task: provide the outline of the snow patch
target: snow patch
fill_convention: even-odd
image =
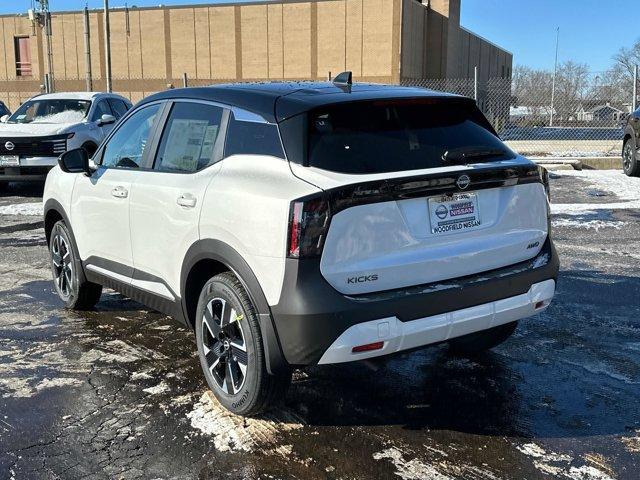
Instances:
[[[42,203],[24,203],[20,204],[16,204],[6,205],[0,206],[0,215],[12,215],[35,216],[43,216],[44,212]]]
[[[374,453],[373,458],[378,461],[384,459],[390,460],[396,468],[395,474],[404,480],[450,480],[453,478],[441,473],[432,466],[424,463],[416,458],[409,460],[405,460],[401,451],[397,448],[391,447],[380,452]]]
[[[72,124],[81,122],[84,118],[86,114],[82,111],[72,110],[67,110],[61,112],[45,116],[40,117],[36,117],[30,124]]]
[[[622,437],[622,441],[627,451],[633,453],[640,453],[640,430],[635,430],[636,435],[632,437]]]
[[[272,446],[277,443],[278,434],[302,428],[303,422],[294,414],[287,411],[281,411],[262,418],[244,418],[233,414],[220,405],[211,392],[206,392],[194,406],[193,410],[187,414],[193,428],[200,431],[204,435],[213,437],[215,448],[219,451],[240,451],[249,452],[264,446]]]
[[[602,210],[615,210],[640,209],[640,178],[628,177],[622,171],[614,170],[584,170],[580,171],[572,170],[555,172],[558,177],[573,177],[581,179],[585,181],[593,188],[611,193],[611,194],[623,201],[610,203],[589,203],[551,204],[551,214],[577,215],[589,213],[594,214]]]
[[[570,455],[547,451],[542,447],[534,443],[529,443],[515,447],[521,452],[527,456],[532,457],[534,466],[540,471],[545,474],[560,478],[565,478],[571,480],[614,480],[610,475],[601,470],[589,465],[585,465],[577,466],[571,464],[575,461]]]
[[[611,228],[620,229],[624,226],[625,222],[619,221],[591,220],[584,221],[567,218],[552,219],[552,226],[555,227],[581,228],[583,229],[599,231],[601,229]]]
[[[157,395],[169,391],[169,386],[163,381],[160,382],[160,383],[155,386],[143,389],[143,391],[151,395]]]

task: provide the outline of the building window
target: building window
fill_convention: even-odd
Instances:
[[[32,74],[31,54],[30,47],[30,38],[25,36],[26,37],[15,37],[14,40],[15,49],[16,67],[16,74],[18,77],[31,76]]]

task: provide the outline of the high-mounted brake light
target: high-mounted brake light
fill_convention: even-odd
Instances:
[[[290,208],[289,229],[287,256],[291,258],[302,258],[318,256],[321,254],[329,224],[330,217],[329,204],[327,200],[323,197],[315,197],[310,199],[297,200],[292,203]]]

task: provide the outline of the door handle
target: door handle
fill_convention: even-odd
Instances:
[[[195,207],[197,200],[193,195],[189,194],[181,194],[177,199],[177,204],[184,207],[191,208]]]
[[[125,188],[121,186],[116,186],[111,192],[112,196],[116,197],[117,198],[125,198],[128,196],[128,192]]]

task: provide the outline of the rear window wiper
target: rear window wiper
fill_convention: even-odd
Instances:
[[[442,156],[443,164],[449,164],[468,163],[468,161],[484,158],[488,158],[506,155],[509,153],[504,149],[488,147],[463,147],[446,151]]]

